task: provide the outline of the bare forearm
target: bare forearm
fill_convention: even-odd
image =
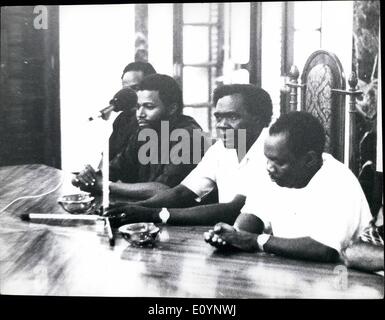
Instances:
[[[334,262],[338,261],[339,257],[338,252],[334,249],[324,245],[308,237],[288,239],[286,238],[281,238],[272,236],[266,243],[264,246],[264,250],[269,253],[271,253],[283,256],[290,258],[308,260],[326,262]]]
[[[217,204],[213,204],[194,207],[182,209],[169,209],[170,215],[169,224],[180,225],[178,224],[189,225],[209,225],[214,224],[220,221],[232,224],[236,219],[240,212],[241,206],[237,203],[221,203]]]
[[[137,203],[139,205],[154,208],[159,208],[163,207],[172,208],[181,208],[196,205],[196,203],[194,200],[197,196],[191,191],[187,188],[182,185],[176,186],[176,187],[163,191],[148,199]]]
[[[159,193],[165,190],[169,189],[169,187],[163,184],[157,182],[135,183],[131,183],[111,182],[110,186],[110,190],[111,194],[128,197],[128,198],[141,199],[146,199],[150,198]]]
[[[339,258],[339,254],[336,250],[316,241],[309,237],[293,238],[283,238],[272,236],[268,240],[264,245],[264,251],[270,253],[290,258],[308,260],[328,262],[336,262]],[[257,216],[252,214],[242,213],[238,217],[234,225],[234,227],[242,233],[239,237],[239,248],[247,248],[248,251],[258,251],[259,247],[257,241],[258,237],[263,231],[265,227],[263,221]],[[237,236],[233,238],[237,241]]]
[[[377,271],[384,270],[384,248],[382,247],[360,242],[354,244],[346,249],[344,254],[345,258],[345,262],[348,267],[354,268],[366,271]]]

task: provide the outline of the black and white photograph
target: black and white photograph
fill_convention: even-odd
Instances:
[[[140,311],[144,319],[241,318],[240,301],[257,299],[334,300],[384,300],[383,175],[381,75],[381,29],[380,0],[367,1],[317,1],[57,4],[1,5],[0,172],[0,295],[11,297],[83,297],[156,299]],[[183,305],[173,304],[174,298],[186,298]]]

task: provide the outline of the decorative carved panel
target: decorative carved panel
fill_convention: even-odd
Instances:
[[[326,135],[326,142],[325,151],[332,154],[337,160],[344,161],[344,144],[345,122],[345,96],[336,94],[331,89],[345,89],[345,79],[341,63],[335,55],[326,51],[320,50],[313,53],[308,59],[304,67],[301,78],[301,82],[305,85],[302,91],[301,109],[309,112],[318,118],[325,127]]]
[[[331,89],[334,85],[333,76],[330,68],[326,65],[316,65],[309,73],[306,84],[306,98],[305,105],[306,110],[318,118],[324,126],[326,133],[326,140],[325,151],[331,153],[332,112],[332,94]]]

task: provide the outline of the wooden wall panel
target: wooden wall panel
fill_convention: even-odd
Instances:
[[[38,16],[33,12],[34,6],[1,7],[1,94],[0,107],[1,111],[0,124],[0,166],[33,163],[41,163],[55,167],[60,168],[60,109],[59,78],[59,10],[57,6],[47,6],[48,12],[48,29],[35,29],[33,20]]]

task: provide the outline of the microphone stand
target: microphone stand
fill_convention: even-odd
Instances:
[[[98,118],[105,120],[103,131],[102,163],[101,169],[102,173],[102,217],[104,217],[104,229],[107,234],[109,239],[109,243],[111,247],[114,246],[115,241],[114,240],[114,236],[112,232],[111,226],[110,226],[108,217],[105,217],[106,212],[110,202],[109,199],[110,192],[109,187],[109,140],[110,132],[109,127],[106,120],[108,121],[111,111],[106,118],[102,117]]]
[[[106,209],[109,205],[109,138],[108,134],[106,134],[106,138],[104,139],[102,157],[102,179],[103,191],[102,189],[103,199],[102,203],[103,209],[103,214],[105,213]],[[108,133],[107,129],[105,133]]]

